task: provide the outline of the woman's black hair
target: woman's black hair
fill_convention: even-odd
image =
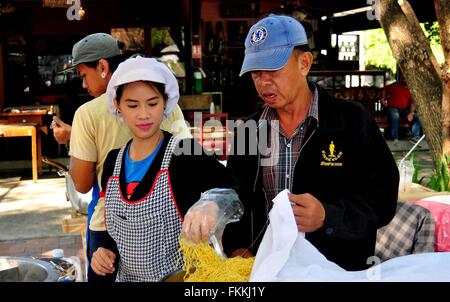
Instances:
[[[168,96],[165,91],[165,84],[160,83],[156,82],[148,81],[143,81],[143,82],[151,85],[156,88],[161,95],[162,95],[163,99],[166,102],[168,100]],[[116,90],[116,97],[117,103],[119,103],[121,98],[122,97],[124,88],[128,83],[127,84],[123,84],[118,86]]]

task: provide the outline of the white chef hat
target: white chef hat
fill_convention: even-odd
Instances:
[[[169,70],[167,66],[153,58],[146,58],[139,56],[128,59],[120,64],[119,65],[113,74],[109,82],[106,93],[107,104],[111,112],[115,115],[117,115],[114,99],[116,98],[116,91],[118,86],[129,83],[139,81],[150,81],[164,84],[166,93],[168,97],[164,112],[164,118],[166,118],[175,107],[179,99],[179,88],[178,83],[173,73]]]

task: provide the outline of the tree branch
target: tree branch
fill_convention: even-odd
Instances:
[[[437,74],[441,74],[441,69],[432,51],[428,40],[425,34],[420,26],[420,23],[415,13],[410,4],[407,0],[398,0],[398,3],[408,23],[408,27],[412,29],[416,33],[416,37],[418,38],[419,43],[424,44],[431,62],[437,73]],[[441,1],[437,0],[435,1]]]
[[[434,3],[438,24],[439,23],[441,44],[443,51],[445,59],[445,65],[442,76],[444,81],[448,82],[450,78],[450,9],[448,0],[435,0]]]

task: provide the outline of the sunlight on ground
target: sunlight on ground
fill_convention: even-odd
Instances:
[[[64,178],[38,180],[36,183],[31,180],[21,181],[6,181],[0,182],[0,186],[2,194],[0,200],[0,240],[24,238],[33,238],[43,236],[59,235],[63,234],[61,224],[62,220],[70,216],[71,204],[66,199],[65,190],[66,190]]]

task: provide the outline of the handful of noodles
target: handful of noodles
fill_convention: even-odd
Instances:
[[[205,242],[198,244],[187,243],[182,239],[180,239],[180,250],[184,256],[183,270],[186,272],[184,278],[184,282],[248,282],[254,261],[254,257],[248,258],[237,257],[231,258],[224,258],[218,255],[212,247]]]

